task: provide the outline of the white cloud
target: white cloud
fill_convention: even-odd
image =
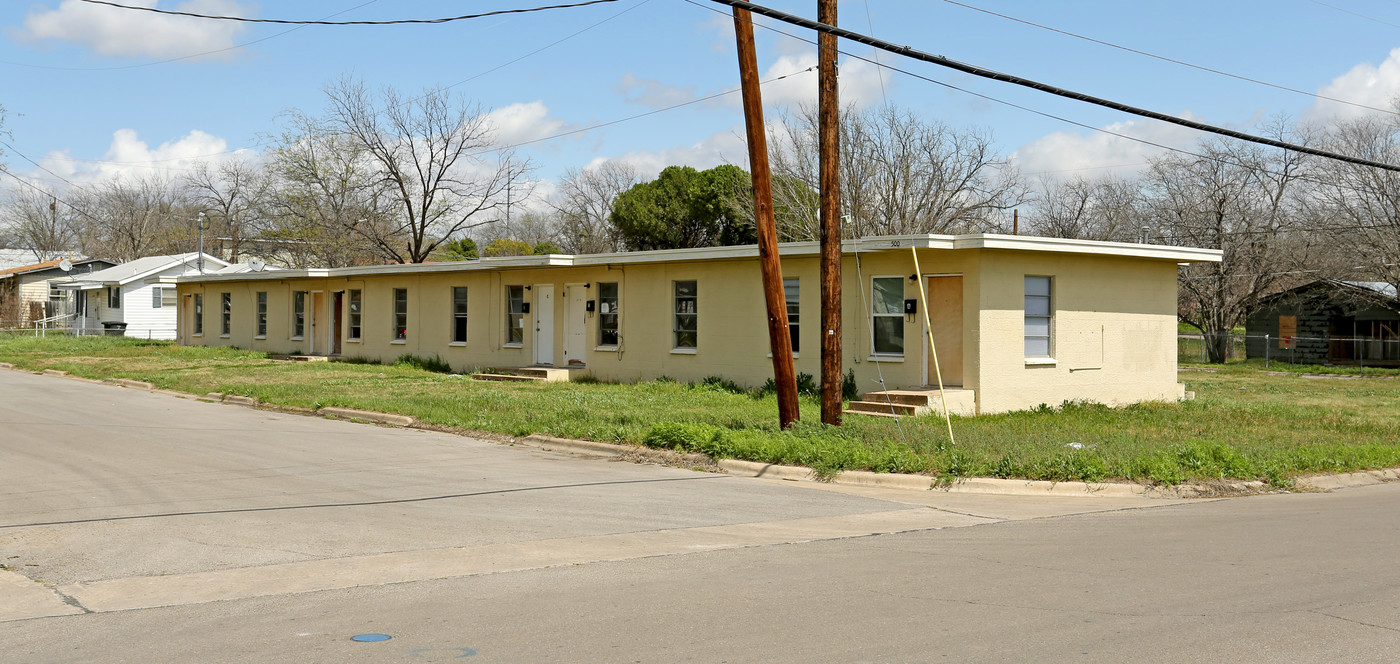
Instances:
[[[1157,121],[1143,119],[1120,122],[1103,127],[1105,131],[1141,139],[1133,140],[1101,132],[1082,134],[1071,132],[1055,132],[1022,146],[1010,156],[1011,161],[1025,174],[1033,178],[1070,178],[1078,176],[1094,178],[1106,175],[1135,173],[1146,169],[1148,158],[1161,154],[1165,149],[1139,141],[1147,141],[1180,149],[1190,149],[1201,137],[1200,133],[1184,127]],[[1187,119],[1200,120],[1187,110],[1177,116]]]
[[[550,117],[548,108],[541,100],[525,103],[518,103],[493,110],[486,116],[495,133],[494,138],[499,145],[512,145],[547,137],[567,130],[568,125],[560,119]]]
[[[638,78],[630,72],[625,74],[615,87],[623,96],[624,100],[630,103],[638,103],[653,108],[663,108],[697,99],[694,88],[682,88],[668,85],[658,80]]]
[[[26,15],[23,29],[13,31],[14,36],[26,41],[59,40],[87,46],[100,55],[134,57],[180,57],[230,48],[235,45],[235,37],[244,30],[243,23],[173,16],[85,3],[78,0],[63,0],[56,9],[38,8]],[[163,7],[171,10],[205,14],[249,16],[253,10],[233,0],[190,0],[186,2]],[[160,0],[126,0],[132,6],[157,7]]]
[[[115,132],[108,150],[100,161],[74,159],[68,151],[51,151],[39,160],[43,167],[76,184],[91,184],[115,178],[127,178],[147,176],[174,178],[180,176],[198,161],[212,161],[253,152],[241,150],[227,155],[228,145],[224,139],[196,130],[180,138],[166,142],[153,149],[131,129],[120,129]]]
[[[1400,47],[1391,51],[1387,59],[1378,66],[1362,62],[1318,90],[1320,95],[1382,109],[1389,109],[1400,92]],[[1319,99],[1304,115],[1305,120],[1320,121],[1351,118],[1366,115],[1374,115],[1376,111]]]
[[[689,166],[702,171],[724,163],[734,163],[747,169],[747,148],[742,126],[737,126],[715,133],[694,144],[677,146],[654,151],[635,151],[615,156],[599,156],[584,167],[593,168],[605,162],[612,161],[631,164],[642,178],[652,179],[665,167],[679,165]]]

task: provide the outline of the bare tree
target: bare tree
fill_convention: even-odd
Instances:
[[[608,161],[593,167],[581,170],[573,169],[566,172],[550,205],[558,216],[558,229],[557,238],[563,251],[578,254],[616,252],[624,249],[622,240],[609,220],[616,197],[642,181],[634,167],[624,162]]]
[[[492,213],[503,205],[508,188],[523,189],[530,164],[495,150],[488,114],[469,106],[443,89],[428,89],[417,97],[405,98],[392,88],[386,88],[376,98],[360,82],[344,78],[326,89],[330,107],[324,124],[333,133],[354,142],[375,165],[384,187],[383,195],[393,204],[392,229],[402,232],[404,244],[384,243],[380,248],[399,262],[423,262],[437,245],[472,227],[494,221]],[[496,159],[487,157],[497,151]]]
[[[259,238],[278,248],[276,259],[294,267],[322,266],[333,267],[376,262],[400,262],[390,249],[407,242],[406,233],[389,220],[392,215],[384,181],[361,143],[336,133],[318,119],[298,112],[286,113],[287,130],[270,140],[267,167],[268,186],[262,218],[267,226],[259,230]]]
[[[194,219],[196,212],[179,196],[177,188],[167,179],[157,176],[143,176],[130,179],[112,179],[89,191],[86,207],[91,221],[85,230],[83,241],[83,253],[122,261],[127,261],[146,256],[191,251],[194,247]]]
[[[1095,180],[1076,178],[1067,181],[1053,180],[1045,181],[1039,194],[1031,204],[1031,213],[1026,221],[1026,228],[1033,234],[1054,237],[1129,242],[1140,240],[1140,229],[1144,222],[1143,207],[1145,203],[1140,182],[1135,179],[1111,177]]]
[[[1020,175],[995,148],[989,133],[981,130],[957,130],[891,105],[871,111],[844,110],[841,120],[841,196],[843,213],[851,216],[859,235],[976,232],[999,226],[1001,213],[1029,199],[1029,191]],[[790,207],[788,238],[816,238],[815,200],[810,193],[819,191],[817,175],[817,124],[814,110],[805,108],[794,114],[784,114],[771,144],[775,183],[774,206],[786,205]],[[789,184],[805,186],[779,187],[779,177],[791,178]]]
[[[1179,319],[1198,328],[1207,336],[1207,355],[1210,362],[1226,361],[1230,330],[1244,320],[1263,296],[1275,291],[1286,273],[1299,265],[1301,234],[1294,232],[1292,219],[1299,209],[1298,184],[1311,160],[1305,155],[1247,144],[1213,141],[1200,144],[1194,151],[1202,156],[1170,155],[1154,159],[1145,179],[1148,212],[1160,225],[1161,233],[1169,244],[1223,249],[1221,263],[1194,263],[1179,270]]]
[[[76,248],[83,224],[78,212],[53,196],[43,194],[33,189],[25,188],[11,192],[0,215],[9,243],[33,251],[36,260],[41,262],[57,258]]]
[[[228,237],[229,260],[238,263],[249,229],[260,227],[258,216],[263,208],[263,196],[266,190],[266,180],[261,169],[247,161],[229,158],[214,165],[199,161],[183,179],[182,184],[191,204],[205,212],[212,223],[214,237]]]
[[[1318,224],[1319,234],[1339,249],[1343,257],[1338,268],[1359,277],[1400,285],[1400,173],[1339,162],[1329,161],[1320,165],[1320,182],[1316,190],[1317,216],[1328,220]],[[1330,150],[1349,155],[1392,164],[1400,163],[1400,120],[1390,117],[1367,117],[1344,121],[1330,128],[1323,139]]]

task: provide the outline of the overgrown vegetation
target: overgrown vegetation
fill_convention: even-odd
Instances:
[[[775,397],[744,389],[718,376],[692,385],[668,379],[635,384],[487,383],[421,369],[422,359],[393,364],[270,362],[263,353],[219,347],[182,347],[163,342],[111,337],[0,337],[0,360],[34,371],[50,368],[92,378],[132,378],[195,394],[218,392],[256,397],[266,403],[306,408],[333,406],[406,414],[435,425],[518,436],[536,433],[601,441],[635,443],[763,462],[807,465],[826,475],[847,469],[923,473],[946,479],[968,476],[1091,481],[1119,478],[1168,484],[1219,479],[1264,479],[1281,486],[1298,473],[1351,471],[1400,465],[1400,411],[1394,405],[1400,381],[1393,377],[1317,378],[1298,372],[1265,372],[1245,362],[1181,374],[1196,400],[1179,403],[1148,403],[1119,408],[1077,403],[952,421],[958,444],[950,445],[941,419],[930,417],[895,420],[850,416],[840,428],[821,426],[817,398],[805,395],[800,401],[802,422],[788,431],[777,430]],[[1313,368],[1307,374],[1342,370]]]

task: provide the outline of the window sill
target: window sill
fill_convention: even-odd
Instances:
[[[255,335],[254,338],[256,340],[266,340],[266,335]]]
[[[670,352],[670,354],[687,355],[697,355],[697,348],[673,348]]]
[[[407,341],[406,339],[394,339],[389,342],[393,345],[406,345]]]
[[[523,348],[523,343],[505,343],[501,348],[510,349],[518,349]]]
[[[790,355],[794,359],[800,358],[800,352],[795,352]],[[771,359],[774,355],[770,352],[765,356]]]
[[[597,352],[616,352],[620,349],[618,345],[603,345],[601,346],[596,346],[593,350]]]
[[[888,363],[903,363],[906,358],[902,355],[889,355],[875,354],[877,355],[872,355],[867,358],[867,362]]]
[[[462,342],[451,342],[447,345],[450,347],[464,347],[468,344],[464,341]]]
[[[190,336],[196,337],[200,337],[202,338],[204,336],[203,333],[192,333],[192,335]]]
[[[231,338],[231,334],[221,334],[220,337],[222,339],[226,339]]]
[[[304,340],[304,336],[298,335],[299,336],[294,336],[290,337],[291,342],[292,341],[299,341]]]
[[[361,338],[356,337],[358,338],[349,338],[345,339],[345,342],[350,343],[359,343],[361,342]]]
[[[1037,366],[1057,366],[1058,362],[1055,358],[1045,357],[1027,357],[1024,361],[1026,367]]]

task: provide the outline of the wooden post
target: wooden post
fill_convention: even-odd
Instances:
[[[839,119],[840,107],[837,80],[837,39],[833,34],[818,33],[818,65],[819,87],[818,113],[819,129],[820,243],[821,340],[820,373],[822,423],[835,426],[841,424],[843,389],[841,329],[842,286],[839,156]],[[818,0],[817,21],[834,27],[837,23],[837,0]]]
[[[756,226],[776,390],[778,400],[780,427],[786,428],[799,419],[795,373],[793,368],[791,342],[777,242],[776,225],[772,205],[771,180],[753,34],[751,12],[737,8],[733,9],[746,129],[754,191]]]

